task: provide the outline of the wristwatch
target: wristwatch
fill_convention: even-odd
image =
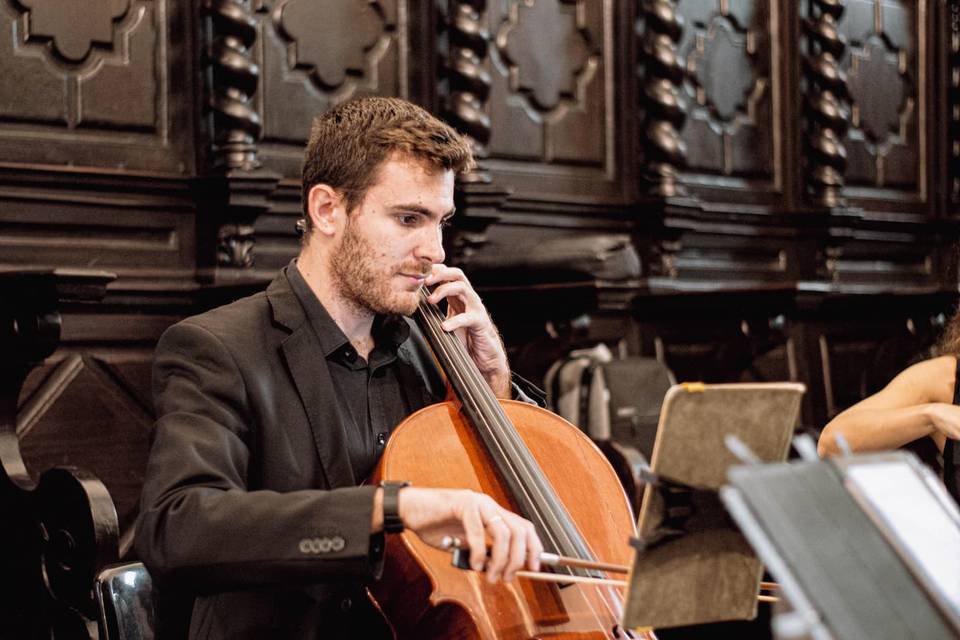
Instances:
[[[383,529],[385,533],[401,533],[404,529],[404,525],[399,513],[398,495],[401,488],[410,486],[410,483],[406,481],[384,481],[379,484],[383,491],[382,498],[383,522]]]

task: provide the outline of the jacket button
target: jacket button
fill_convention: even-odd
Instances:
[[[340,603],[340,609],[344,612],[348,612],[352,607],[352,601],[350,597],[344,597]]]
[[[330,551],[332,546],[332,542],[330,538],[324,537],[318,539],[318,548],[321,553],[326,553]]]
[[[331,550],[335,552],[341,551],[345,546],[345,541],[342,537],[338,536],[334,536],[331,540]]]

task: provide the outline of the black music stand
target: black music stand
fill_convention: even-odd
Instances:
[[[804,385],[795,383],[708,384],[691,383],[671,387],[664,400],[651,461],[652,481],[645,489],[638,525],[637,552],[630,575],[623,623],[626,628],[662,628],[755,618],[763,566],[721,505],[717,492],[725,480],[727,468],[741,462],[725,445],[727,436],[734,436],[751,448],[762,461],[785,460],[797,419]]]
[[[910,453],[901,452],[782,464],[752,465],[730,469],[730,484],[720,491],[728,510],[777,581],[793,611],[776,616],[773,628],[794,637],[862,639],[915,637],[934,640],[960,637],[960,513],[940,481]]]

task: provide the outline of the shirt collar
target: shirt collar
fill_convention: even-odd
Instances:
[[[325,358],[329,357],[349,343],[348,339],[320,302],[301,274],[294,258],[286,269],[286,275],[291,287],[304,309],[310,323],[318,337]],[[410,325],[399,315],[377,314],[372,326],[375,348],[395,356],[398,347],[410,337]]]

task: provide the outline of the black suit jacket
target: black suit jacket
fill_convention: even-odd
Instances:
[[[344,444],[345,434],[327,366],[316,335],[283,271],[264,292],[178,323],[167,330],[157,345],[153,385],[158,419],[154,427],[135,548],[160,587],[200,594],[193,609],[190,636],[200,638],[330,637],[331,619],[364,605],[359,586],[377,577],[382,567],[382,537],[369,535],[374,487],[356,486]],[[407,373],[422,380],[423,406],[444,399],[444,382],[412,322],[411,338],[401,345],[397,355]]]

